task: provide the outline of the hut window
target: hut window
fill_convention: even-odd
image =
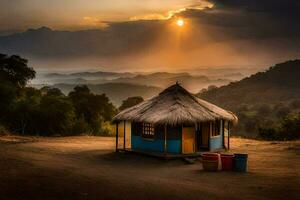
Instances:
[[[219,136],[220,134],[220,121],[215,121],[217,122],[213,123],[213,127],[212,136]]]
[[[154,128],[153,124],[149,123],[143,123],[143,128],[142,137],[147,138],[152,138],[150,139],[154,138]]]

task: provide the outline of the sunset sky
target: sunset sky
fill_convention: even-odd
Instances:
[[[151,71],[192,69],[204,67],[239,66],[263,66],[286,60],[300,57],[300,3],[296,0],[206,0],[92,0],[0,0],[0,31],[1,35],[35,29],[43,26],[51,28],[56,35],[50,36],[52,41],[58,41],[57,37],[58,31],[71,31],[76,33],[76,40],[72,41],[72,37],[64,36],[64,45],[51,44],[42,46],[30,37],[25,43],[35,43],[35,49],[26,46],[16,47],[10,42],[3,44],[0,37],[0,50],[9,53],[17,53],[30,59],[34,65],[40,68],[50,68],[54,69],[69,68],[97,68],[107,70],[123,70]],[[77,32],[81,30],[90,30],[96,28],[98,32],[86,31]],[[178,20],[182,20],[182,25],[178,26]],[[47,37],[45,41],[51,41]]]
[[[183,9],[190,8],[202,8],[213,5],[212,3],[200,0],[147,0],[145,1],[139,0],[62,0],[1,0],[1,5],[7,5],[5,6],[1,6],[1,29],[24,29],[45,26],[49,26],[56,29],[69,29],[101,28],[107,22],[123,21],[143,19],[165,19],[169,17]]]

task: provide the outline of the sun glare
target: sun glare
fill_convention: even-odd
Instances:
[[[184,20],[182,19],[178,19],[176,23],[177,23],[177,25],[181,27],[184,26]]]

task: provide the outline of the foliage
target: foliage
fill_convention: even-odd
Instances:
[[[45,86],[40,89],[40,90],[43,95],[52,96],[60,97],[64,96],[64,95],[60,89],[47,86]]]
[[[64,135],[91,134],[108,135],[112,134],[111,128],[109,122],[116,111],[115,108],[105,94],[98,95],[92,94],[87,86],[76,86],[72,92],[66,97],[59,89],[46,86],[39,90],[31,87],[26,87],[26,83],[35,76],[35,71],[26,65],[28,61],[18,56],[7,56],[0,53],[0,123],[1,132],[7,128],[12,132],[27,135]]]
[[[259,127],[259,137],[263,139],[270,140],[289,140],[300,139],[300,113],[297,114],[288,116],[287,116],[283,119],[282,119],[277,127],[271,126],[272,127],[267,126]]]
[[[9,135],[9,132],[6,128],[6,127],[0,124],[0,136],[3,135]]]
[[[75,116],[74,108],[72,104],[67,98],[63,97],[47,96],[43,96],[41,100],[40,107],[40,126],[41,134],[44,135],[53,135],[57,134],[64,135],[71,135],[72,128],[74,124]]]
[[[300,107],[300,99],[298,100],[294,100],[290,103],[290,107],[293,109],[299,109]]]
[[[0,79],[6,81],[13,83],[15,86],[20,87],[24,87],[28,81],[34,78],[35,76],[35,71],[31,68],[27,66],[27,60],[20,57],[16,55],[9,56],[2,54],[0,54]]]
[[[20,95],[18,99],[14,102],[12,107],[9,113],[8,112],[8,117],[7,122],[6,122],[13,131],[13,132],[17,132],[23,134],[31,132],[36,132],[37,130],[36,123],[37,125],[37,119],[39,119],[38,113],[39,111],[39,105],[41,97],[40,91],[36,89],[32,88],[24,88],[20,91]]]
[[[77,119],[78,119],[82,126],[81,127],[83,130],[95,133],[101,132],[101,125],[102,123],[110,120],[115,113],[115,109],[114,107],[105,94],[100,95],[96,95],[90,92],[89,88],[85,85],[80,86],[76,86],[73,91],[71,91],[68,95],[72,102],[74,106]],[[89,124],[88,128],[87,129],[86,124]]]
[[[0,53],[0,100],[1,98],[0,105],[0,121],[3,121],[4,116],[10,110],[12,105],[17,97],[20,90],[20,88],[24,87],[29,80],[35,77],[35,71],[31,68],[27,66],[27,60],[15,55],[9,56]]]
[[[141,96],[138,96],[134,97],[130,97],[125,100],[123,100],[122,104],[119,108],[120,112],[121,111],[134,106],[144,101],[144,100]]]
[[[11,110],[12,105],[16,99],[17,97],[17,89],[12,83],[8,82],[4,82],[0,80],[0,122],[3,122],[5,119],[6,118],[6,114]]]

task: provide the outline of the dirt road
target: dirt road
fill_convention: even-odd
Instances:
[[[102,137],[84,137],[50,138],[40,138],[0,137],[0,200],[13,199],[152,199],[202,199],[206,200],[213,199],[249,199],[253,200],[260,199],[300,199],[300,141],[292,142],[265,142],[234,138],[231,144],[232,152],[244,152],[249,154],[249,172],[244,174],[231,172],[208,173],[203,171],[200,163],[192,164],[187,164],[180,160],[166,161],[153,158],[130,154],[114,153],[114,138]]]

